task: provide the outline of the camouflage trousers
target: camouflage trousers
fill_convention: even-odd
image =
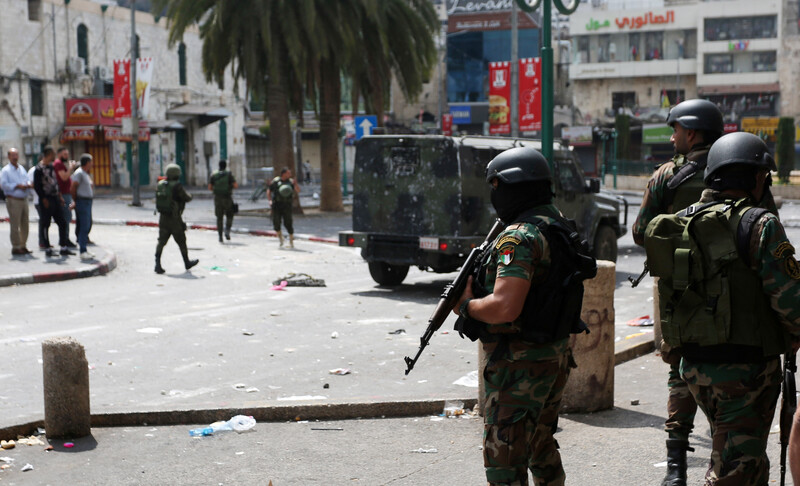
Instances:
[[[676,439],[688,441],[689,436],[693,429],[694,421],[697,409],[697,403],[692,395],[686,382],[681,378],[680,373],[679,364],[670,365],[668,381],[668,386],[669,394],[667,407],[668,409],[668,416],[665,422],[665,430],[668,434],[670,439]]]
[[[570,350],[551,359],[542,361],[510,360],[489,361],[484,372],[486,404],[484,434],[484,463],[487,480],[491,485],[528,486],[528,468],[532,472],[535,484],[552,486],[563,485],[566,480],[557,443],[553,436],[557,429],[558,411],[570,370],[575,365]]]
[[[695,363],[683,359],[681,363],[681,374],[701,409],[706,415],[711,426],[712,440],[712,452],[708,471],[705,478],[705,486],[762,486],[769,482],[769,461],[766,454],[767,439],[778,399],[782,377],[780,363],[777,358],[763,363],[741,364],[725,364]]]

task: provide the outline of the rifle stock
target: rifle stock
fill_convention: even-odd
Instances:
[[[452,282],[446,285],[434,310],[428,322],[428,326],[420,339],[420,345],[416,354],[413,359],[407,356],[404,358],[407,368],[404,373],[408,375],[413,368],[436,331],[440,328],[464,291],[469,277],[474,271],[477,265],[480,265],[486,253],[495,239],[505,227],[504,223],[498,219],[481,245],[472,249],[458,274]]]
[[[781,486],[785,486],[786,468],[786,458],[790,435],[793,421],[793,417],[797,407],[795,376],[797,369],[795,352],[791,351],[784,354],[784,362],[781,405],[780,416],[780,439],[781,451],[780,462]]]

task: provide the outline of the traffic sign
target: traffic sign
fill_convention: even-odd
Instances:
[[[356,140],[360,140],[362,137],[367,136],[372,134],[373,128],[377,126],[377,115],[364,115],[362,116],[355,116]]]

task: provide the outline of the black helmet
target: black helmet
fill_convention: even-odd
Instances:
[[[770,154],[764,141],[756,135],[746,132],[735,132],[723,136],[714,143],[709,151],[704,177],[704,182],[709,186],[715,173],[721,168],[734,165],[745,165],[768,170],[777,170],[774,160]]]
[[[523,182],[546,181],[551,181],[551,174],[548,162],[540,152],[528,147],[515,147],[502,152],[489,162],[486,171],[486,180],[489,184],[494,177],[507,184],[514,184]]]
[[[666,123],[670,126],[677,122],[686,129],[700,130],[712,133],[720,136],[724,130],[722,113],[715,104],[709,101],[700,99],[693,99],[679,103],[670,110]]]

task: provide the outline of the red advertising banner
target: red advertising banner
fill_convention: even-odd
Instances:
[[[541,130],[542,119],[541,84],[541,58],[524,58],[519,60],[519,132],[537,131]]]
[[[113,96],[114,102],[114,111],[117,118],[127,118],[132,116],[131,109],[130,80],[130,59],[125,59],[121,60],[114,60],[113,64],[114,74],[114,92]]]
[[[452,122],[453,118],[452,114],[442,114],[441,126],[442,134],[446,136],[452,136]]]
[[[510,134],[511,130],[510,115],[510,62],[489,62],[489,71],[489,131],[490,134]]]

